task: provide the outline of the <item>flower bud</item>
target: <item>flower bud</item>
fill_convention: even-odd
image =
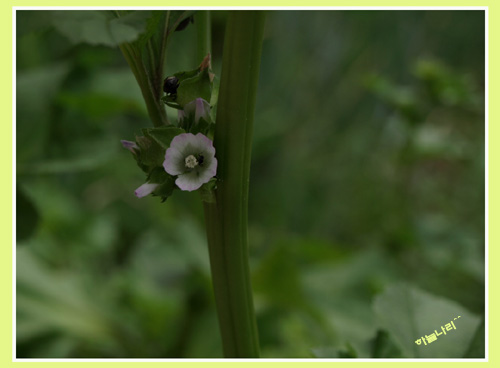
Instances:
[[[157,188],[159,184],[149,183],[145,183],[135,190],[135,195],[139,198],[145,197],[146,196],[150,194]]]
[[[196,98],[196,99],[188,103],[184,106],[184,113],[189,116],[194,115],[195,119],[195,123],[199,122],[200,118],[203,118],[206,122],[210,121],[210,110],[211,108],[209,103],[205,100],[201,98]]]
[[[136,154],[135,150],[139,150],[140,149],[136,143],[131,141],[123,140],[121,140],[123,147],[127,149],[135,155]]]

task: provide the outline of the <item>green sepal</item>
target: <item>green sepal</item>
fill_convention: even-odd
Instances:
[[[155,167],[162,166],[163,162],[165,158],[165,149],[159,144],[151,137],[147,136],[136,136],[136,142],[140,149],[141,150],[136,150],[137,155],[136,153],[135,157],[139,167],[146,173],[150,173]]]
[[[198,122],[191,125],[189,129],[189,133],[191,133],[195,135],[198,133],[201,133],[205,135],[209,128],[210,124],[209,122],[202,118],[200,118]]]
[[[172,126],[167,126],[155,128],[143,128],[142,130],[143,136],[136,136],[136,142],[139,148],[136,152],[135,158],[139,166],[145,173],[149,174],[155,167],[162,167],[165,157],[165,152],[174,137],[185,132],[183,129],[170,125]]]
[[[178,79],[179,83],[176,93],[163,96],[161,99],[164,103],[171,107],[178,109],[183,109],[186,104],[200,97],[210,103],[213,99],[217,100],[217,97],[212,96],[212,89],[215,76],[208,67],[201,66],[205,63],[203,61],[201,65],[196,69],[188,71],[178,72],[173,75]],[[216,81],[217,85],[217,91],[218,89],[218,81]]]
[[[147,181],[151,183],[156,183],[160,185],[153,191],[152,195],[161,197],[163,203],[170,196],[175,188],[175,181],[174,177],[165,172],[164,167],[155,167],[148,176]]]
[[[178,135],[185,133],[183,129],[182,129],[172,125],[168,126],[153,128],[147,128],[141,129],[144,135],[151,138],[157,143],[164,149],[168,149],[173,138]],[[164,152],[163,157],[164,159]]]
[[[197,73],[195,76],[181,80],[179,86],[177,89],[176,98],[175,102],[184,107],[188,103],[200,97],[207,101],[211,100],[212,83],[210,79],[208,67]]]
[[[147,177],[147,182],[152,183],[160,184],[165,180],[167,176],[170,176],[164,169],[161,165],[157,167],[153,168]]]
[[[185,71],[174,73],[174,76],[178,79],[179,83],[180,83],[187,79],[197,76],[200,72],[200,67],[190,71]]]
[[[210,181],[204,184],[200,187],[199,191],[201,198],[202,201],[206,203],[216,203],[215,190],[217,187],[217,179],[213,177]]]
[[[213,134],[215,129],[215,125],[213,122],[209,122],[202,118],[200,118],[197,124],[193,121],[188,122],[188,128],[188,132],[193,134],[196,135],[197,133],[201,133],[206,136],[210,139],[213,140]],[[194,116],[190,116],[189,118],[194,120]]]

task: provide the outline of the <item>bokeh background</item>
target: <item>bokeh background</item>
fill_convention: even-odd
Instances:
[[[267,19],[254,127],[250,194],[249,235],[252,281],[263,358],[322,357],[484,357],[485,155],[484,86],[484,11],[270,11]],[[177,191],[163,204],[155,197],[136,199],[133,193],[145,180],[128,151],[121,147],[120,139],[132,140],[142,127],[151,127],[139,88],[118,48],[100,41],[96,28],[83,26],[89,19],[55,11],[17,11],[17,96],[16,147],[17,179],[16,325],[18,357],[134,358],[222,357],[212,291],[202,209],[198,195]],[[172,37],[167,54],[166,75],[195,67],[195,30],[192,25]],[[213,69],[219,76],[226,12],[215,10],[212,14]],[[459,316],[453,329],[428,346],[416,345],[415,341]]]

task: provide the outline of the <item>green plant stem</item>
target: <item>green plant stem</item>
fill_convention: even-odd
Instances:
[[[263,12],[255,11],[234,11],[229,14],[225,38],[220,89],[218,103],[214,143],[218,162],[218,186],[215,192],[216,203],[205,203],[204,207],[206,222],[213,285],[225,357],[250,358],[259,357],[259,344],[250,279],[247,237],[248,191],[251,151],[252,129],[260,63],[264,21],[265,17]]]
[[[194,16],[194,24],[196,25],[197,33],[197,43],[196,54],[197,62],[200,63],[209,52],[210,54],[211,46],[211,38],[210,15],[210,11],[197,11]]]
[[[128,44],[121,44],[120,48],[134,75],[139,85],[143,97],[145,101],[148,113],[154,126],[157,127],[167,124],[167,120],[166,113],[161,101],[156,98],[148,77],[143,63],[140,57],[134,50],[132,46]]]
[[[163,65],[165,60],[168,24],[170,15],[170,10],[166,14],[164,26],[161,33],[159,58],[156,58],[154,49],[150,39],[148,42],[146,48],[143,52],[148,54],[146,58],[149,62],[148,69],[144,63],[143,57],[137,45],[133,43],[124,43],[119,46],[138,83],[147,108],[148,114],[155,127],[169,124],[164,104],[161,100],[162,94],[162,89]],[[119,17],[121,16],[119,11],[114,11],[115,16]]]

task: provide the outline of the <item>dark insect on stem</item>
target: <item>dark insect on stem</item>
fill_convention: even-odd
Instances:
[[[167,77],[164,81],[163,87],[163,91],[168,94],[176,94],[178,86],[179,86],[179,82],[178,78],[174,76],[169,76],[171,77]]]
[[[181,31],[185,29],[189,24],[190,23],[194,23],[194,19],[193,15],[190,16],[182,20],[176,28],[174,32]]]

